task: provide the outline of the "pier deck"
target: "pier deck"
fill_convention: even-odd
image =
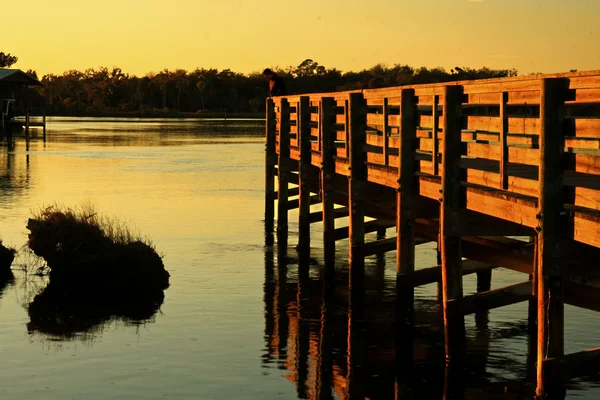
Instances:
[[[433,84],[358,91],[279,97],[267,100],[266,211],[265,215],[267,240],[271,245],[277,200],[277,235],[279,246],[287,245],[288,209],[299,208],[299,251],[308,254],[310,247],[310,223],[323,222],[326,267],[334,256],[336,239],[350,239],[350,286],[357,292],[364,274],[364,256],[396,249],[399,317],[410,330],[413,308],[413,286],[441,281],[447,361],[459,363],[464,352],[464,314],[530,300],[531,306],[530,324],[537,325],[537,397],[560,394],[560,383],[569,362],[596,358],[600,351],[564,356],[564,302],[599,311],[598,290],[593,284],[600,255],[600,71],[588,72]],[[497,267],[509,268],[529,275],[522,283],[465,297],[462,292],[462,274],[476,272],[489,289],[490,269]],[[439,265],[414,272],[414,246],[429,241],[438,242]],[[365,243],[365,233],[396,227],[396,237]],[[336,227],[335,219],[349,216],[349,227]],[[322,203],[322,211],[311,212],[311,204]]]

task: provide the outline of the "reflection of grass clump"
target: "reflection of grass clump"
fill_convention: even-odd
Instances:
[[[71,284],[101,287],[104,292],[119,290],[161,290],[168,287],[169,274],[164,268],[162,260],[150,242],[133,232],[117,219],[100,216],[91,205],[75,208],[65,208],[54,205],[42,209],[29,220],[27,227],[30,231],[28,244],[35,254],[45,259],[50,270],[50,280],[67,286]]]
[[[10,248],[4,246],[2,240],[0,240],[0,278],[12,275],[11,268],[12,263],[14,259],[16,251],[14,249]]]

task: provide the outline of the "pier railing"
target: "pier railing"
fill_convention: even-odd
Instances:
[[[406,166],[417,181],[417,195],[441,200],[443,168],[454,168],[461,185],[459,194],[466,209],[538,229],[540,222],[540,198],[546,193],[569,220],[568,238],[600,248],[600,70],[596,72],[459,82],[346,92],[275,98],[272,105],[276,121],[275,136],[277,154],[284,145],[291,159],[300,161],[304,142],[305,162],[320,167],[330,161],[334,173],[350,176],[352,140],[358,149],[354,157],[365,166],[365,180],[394,188],[399,187],[401,159],[408,160]]]

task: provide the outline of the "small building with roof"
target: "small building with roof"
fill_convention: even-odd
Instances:
[[[24,88],[32,86],[42,86],[43,84],[36,78],[19,69],[0,69],[0,129],[2,133],[6,133],[7,129],[15,115],[15,107],[17,101],[23,101]]]

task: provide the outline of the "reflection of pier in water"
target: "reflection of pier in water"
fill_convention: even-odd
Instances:
[[[528,355],[527,365],[502,354],[494,354],[494,359],[489,359],[489,348],[496,341],[518,337],[529,339],[526,320],[498,330],[488,330],[487,311],[475,314],[475,328],[467,333],[468,350],[466,372],[462,370],[453,375],[445,368],[444,337],[441,309],[437,300],[417,299],[415,303],[415,329],[413,339],[396,329],[397,314],[394,285],[385,280],[385,258],[379,255],[376,260],[367,260],[365,286],[354,293],[348,286],[348,267],[341,265],[335,271],[335,278],[325,276],[327,270],[322,266],[309,266],[302,260],[291,260],[284,254],[276,254],[269,248],[265,255],[265,336],[267,351],[263,363],[276,364],[279,369],[287,371],[285,377],[295,385],[297,398],[316,399],[347,399],[462,398],[462,393],[489,396],[484,398],[518,399],[531,388],[520,382],[499,384],[505,379],[498,374],[503,372],[529,378],[534,376],[535,351]]]

